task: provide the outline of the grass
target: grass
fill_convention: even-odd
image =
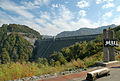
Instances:
[[[46,66],[44,66],[44,65],[40,68],[39,69],[38,64],[33,62],[34,63],[21,63],[23,64],[16,62],[18,63],[14,63],[2,64],[0,66],[0,81],[6,81],[10,80],[19,79],[25,77],[29,77],[37,75],[41,75],[51,73],[55,73],[61,71],[65,70],[63,69],[64,67],[62,69],[62,65],[61,67],[54,66],[56,67]]]
[[[94,56],[90,57],[88,57],[82,60],[78,59],[77,60],[73,60],[70,62],[69,62],[64,65],[57,65],[59,66],[55,65],[56,66],[44,65],[39,63],[31,62],[33,63],[29,62],[18,63],[20,62],[14,63],[14,62],[6,64],[1,64],[0,67],[0,81],[6,81],[10,80],[19,79],[21,78],[34,76],[39,75],[54,73],[56,73],[64,71],[69,71],[73,70],[77,68],[84,68],[86,71],[86,68],[92,65],[94,65],[95,61],[98,61],[98,55],[100,54],[95,54]],[[101,58],[100,56],[99,58]]]

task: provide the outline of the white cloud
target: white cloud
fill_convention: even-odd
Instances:
[[[34,23],[36,22],[31,21],[30,19],[26,19],[26,18],[20,16],[18,17],[9,16],[8,14],[2,11],[0,11],[0,26],[2,26],[2,24],[9,24],[13,23],[26,25],[30,27],[31,28],[32,28],[37,31],[40,32],[42,31],[40,29],[42,28],[38,25]]]
[[[102,22],[101,20],[102,26],[104,26],[109,25],[114,23],[110,23],[114,20],[112,19],[113,20],[109,19],[112,18],[113,12],[111,11],[107,12],[102,16]]]
[[[58,13],[56,13],[48,20],[51,22],[47,23],[49,22],[41,24],[45,27],[47,33],[48,32],[51,36],[51,34],[54,35],[55,35],[63,31],[71,31],[73,28],[70,24],[71,21],[74,17],[72,12],[67,8],[63,5],[60,5],[58,9]]]
[[[120,16],[118,16],[114,18],[111,23],[113,23],[117,25],[120,25],[120,21],[119,23],[120,19]]]
[[[52,4],[53,9],[54,8],[58,8],[59,6],[59,4]]]
[[[86,11],[84,10],[80,10],[79,13],[80,16],[86,16]]]
[[[33,20],[36,20],[34,21],[40,24],[46,23],[46,21],[42,19],[37,18]]]
[[[120,21],[119,23],[120,19],[120,16],[118,15],[114,15],[116,16],[109,21],[107,20],[103,20],[102,26],[113,24],[118,25],[120,25]]]
[[[115,0],[103,0],[103,2],[113,2]]]
[[[60,5],[58,9],[58,13],[53,14],[51,18],[50,15],[52,15],[48,12],[41,12],[40,18],[36,18],[34,21],[38,23],[43,26],[43,27],[39,29],[41,34],[54,35],[55,35],[63,31],[70,31],[74,28],[70,25],[69,21],[70,23],[71,21],[74,17],[71,11],[63,5]]]
[[[10,21],[12,21],[9,16],[9,15],[2,11],[0,11],[0,26],[2,26],[2,24],[9,24]]]
[[[58,27],[54,24],[52,24],[48,22],[44,19],[38,18],[37,18],[33,20],[22,20],[23,21],[19,24],[23,24],[29,26],[31,28],[32,28],[37,31],[41,33],[39,34],[46,35],[52,35],[53,36],[59,33],[65,29],[62,30],[61,28],[56,28]],[[16,21],[20,21],[22,19],[18,20]],[[37,25],[37,23],[38,23],[38,24]],[[42,26],[41,27],[41,25],[42,25]]]
[[[50,13],[46,12],[41,12],[40,18],[48,20],[50,20]]]
[[[73,25],[76,29],[78,29],[84,27],[94,28],[99,27],[99,23],[97,22],[94,23],[89,20],[85,18],[81,18],[76,22],[73,21],[72,23],[72,27]],[[76,27],[77,27],[78,28],[76,28]]]
[[[109,4],[107,3],[111,3],[115,0],[96,0],[96,4],[106,3]]]
[[[120,6],[118,6],[117,8],[117,12],[118,10],[120,13]]]
[[[36,18],[30,13],[32,15],[26,14],[26,16],[22,14],[24,14],[24,12],[29,13],[23,6],[19,6],[12,2],[7,1],[10,3],[9,4],[7,9],[7,6],[3,5],[3,3],[0,3],[1,4],[0,7],[1,7],[5,10],[7,10],[12,11],[17,13],[21,16],[15,17],[11,16],[10,18],[8,15],[7,18],[3,18],[7,16],[4,13],[2,16],[0,13],[0,25],[1,23],[3,24],[8,23],[12,23],[23,24],[28,26],[34,29],[42,34],[51,35],[55,35],[63,31],[69,31],[76,30],[83,27],[87,27],[94,28],[99,26],[99,23],[97,22],[93,22],[90,20],[85,18],[81,18],[75,21],[74,22],[74,18],[75,18],[73,14],[75,13],[72,12],[67,8],[63,5],[59,5],[58,10],[59,11],[54,13],[56,14],[51,14],[52,12],[51,10],[51,13],[44,11],[46,12],[40,12],[40,16]],[[85,17],[86,11],[80,11],[81,15]],[[15,11],[16,8],[17,9],[21,11],[22,12],[17,11],[17,10]],[[15,8],[14,10],[13,5]],[[6,3],[8,4],[7,2]]]
[[[20,6],[19,6],[13,2],[6,0],[2,0],[0,3],[0,7],[5,10],[12,11],[18,14],[27,18],[33,18],[35,16],[33,15],[22,7]],[[7,5],[8,4],[10,5]]]
[[[59,18],[60,19],[62,19],[64,21],[68,21],[73,19],[74,17],[72,12],[67,8],[63,5],[61,5],[59,9],[59,14],[58,12]]]
[[[26,9],[30,9],[39,8],[41,6],[36,5],[32,2],[28,1],[30,2],[20,2],[25,6],[22,6]]]
[[[112,21],[108,22],[109,21],[104,21],[102,24],[102,26],[113,24],[118,25],[120,25],[120,21],[119,23],[120,19],[120,16],[118,16],[114,18],[113,17]]]
[[[23,1],[20,3],[24,4],[25,8],[28,9],[40,8],[41,6],[45,4],[45,5],[49,4],[50,0],[36,0],[32,1]]]
[[[102,6],[103,9],[113,7],[115,6],[113,2],[115,0],[96,0],[96,4],[106,3]]]
[[[85,0],[79,0],[81,1],[77,2],[77,6],[80,8],[84,8],[89,6],[89,3]]]
[[[96,0],[96,4],[98,4],[102,3],[102,0]]]
[[[57,26],[53,24],[49,23],[45,23],[47,24],[44,24],[45,28],[41,28],[41,33],[43,33],[45,35],[55,35],[63,31],[65,29],[62,30],[61,28],[57,28]]]
[[[114,3],[106,3],[108,4],[103,5],[102,9],[103,7],[103,9],[113,7],[115,6]]]
[[[113,16],[112,15],[112,12],[108,12],[103,15],[104,18],[109,17]]]
[[[66,4],[70,3],[66,1],[65,4]]]

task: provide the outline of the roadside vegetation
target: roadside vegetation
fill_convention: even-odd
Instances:
[[[73,60],[70,62],[68,62],[64,64],[60,64],[60,62],[58,61],[54,62],[50,61],[52,62],[49,64],[44,60],[43,64],[42,62],[41,64],[39,61],[35,63],[36,62],[21,62],[23,63],[15,62],[17,63],[13,62],[5,64],[1,64],[0,67],[0,81],[6,81],[10,80],[19,79],[21,78],[34,76],[41,75],[45,74],[56,73],[64,71],[70,71],[74,69],[83,68],[83,69],[88,67],[89,66],[94,65],[95,61],[98,61],[98,56],[96,53],[95,55],[90,57],[91,58],[87,58],[87,57],[82,60],[78,59],[77,60]]]

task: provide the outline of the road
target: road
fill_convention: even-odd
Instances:
[[[110,70],[110,76],[105,77],[107,76],[105,76],[97,79],[96,81],[120,81],[120,66],[116,66],[118,67],[111,67]],[[87,81],[85,80],[86,76],[83,77],[71,80],[67,80],[70,81]]]
[[[78,73],[71,74],[62,76],[54,77],[56,78],[51,78],[40,80],[38,81],[87,81],[85,80],[87,72],[92,71],[92,69],[90,69],[90,70]],[[105,77],[107,76],[105,76],[98,79],[95,81],[120,81],[120,64],[113,66],[107,68],[110,68],[110,76]],[[96,68],[99,69],[101,68]],[[95,70],[94,68],[93,70]]]

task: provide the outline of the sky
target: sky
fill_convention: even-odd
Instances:
[[[2,26],[2,24],[17,24],[26,25],[35,30],[39,32],[43,35],[50,35],[54,36],[63,31],[74,31],[84,27],[92,28],[96,28],[102,26],[110,25],[113,24],[120,25],[120,0],[0,0],[0,26]]]

